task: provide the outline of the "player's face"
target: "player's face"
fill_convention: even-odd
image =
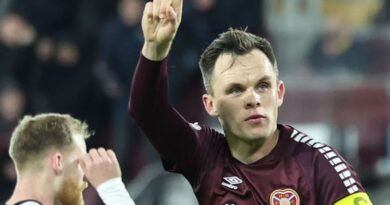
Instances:
[[[284,93],[284,83],[278,80],[271,63],[264,53],[257,49],[255,49],[244,55],[234,57],[230,54],[223,54],[217,59],[212,78],[212,87],[214,92],[214,96],[206,95],[203,98],[207,111],[213,116],[218,117],[228,138],[232,137],[239,140],[248,141],[267,138],[273,135],[276,128],[278,111],[278,107],[282,104]]]
[[[64,171],[64,179],[61,186],[57,197],[59,201],[60,201],[62,205],[83,205],[84,203],[82,192],[87,187],[87,183],[84,180],[84,175],[80,166],[78,160],[82,155],[86,154],[86,145],[84,140],[80,135],[75,135],[74,138],[75,143],[74,148],[69,155],[65,160]]]

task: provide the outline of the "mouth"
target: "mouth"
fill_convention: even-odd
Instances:
[[[266,116],[258,114],[253,114],[255,115],[252,115],[245,119],[246,122],[251,122],[256,123],[261,121],[267,118],[266,117]]]

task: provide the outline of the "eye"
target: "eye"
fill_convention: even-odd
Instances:
[[[260,82],[257,86],[258,89],[263,90],[269,89],[271,87],[271,83],[269,82]]]
[[[242,93],[244,89],[243,90],[242,86],[236,85],[231,86],[227,91],[227,94],[238,94]]]

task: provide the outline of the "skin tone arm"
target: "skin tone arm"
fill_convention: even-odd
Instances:
[[[142,50],[142,54],[147,58],[154,61],[159,61],[167,57],[171,47],[171,45],[175,36],[181,21],[182,15],[183,0],[155,0],[152,2],[148,2],[145,6],[142,21],[142,26],[144,38],[145,42]]]

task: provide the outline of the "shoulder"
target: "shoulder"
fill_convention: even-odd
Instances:
[[[190,123],[190,126],[193,131],[197,137],[198,153],[203,153],[212,151],[213,152],[217,152],[225,150],[227,144],[225,136],[222,132],[218,127],[213,128],[207,125],[200,124],[196,122],[194,123]]]
[[[218,130],[218,128],[213,128],[209,126],[201,124],[197,122],[193,122],[195,123],[189,123],[189,124],[191,128],[196,134],[199,137],[205,138],[205,140],[225,140],[225,137],[221,130]]]
[[[306,161],[305,164],[307,167],[309,163],[312,168],[313,167],[318,165],[330,168],[337,172],[341,171],[345,169],[350,166],[348,162],[331,146],[319,141],[304,133],[292,127],[288,127],[291,129],[291,135],[288,136],[289,146],[293,147],[292,148],[292,152],[293,156],[295,156],[307,159],[311,159],[310,161]]]
[[[359,176],[350,164],[332,147],[316,140],[304,133],[289,126],[291,130],[291,134],[288,139],[291,146],[292,154],[301,167],[314,184],[317,195],[321,196],[320,198],[328,200],[330,202],[334,202],[343,197],[361,192],[365,192],[361,184]]]
[[[338,155],[337,151],[329,145],[326,144],[317,140],[305,133],[296,129],[292,126],[282,125],[281,128],[282,138],[287,141],[286,145],[290,148],[293,155],[309,155],[319,157],[326,159],[332,158],[333,156]]]
[[[214,128],[204,125],[197,123],[190,123],[191,128],[193,129],[197,138],[197,147],[196,152],[199,156],[203,156],[202,159],[204,158],[208,159],[206,161],[210,161],[209,159],[213,159],[211,161],[216,160],[219,158],[223,157],[228,151],[229,150],[225,136],[222,132],[218,127]],[[205,162],[204,160],[201,161]]]
[[[197,153],[201,155],[203,155],[204,154],[209,157],[212,155],[219,157],[227,153],[229,149],[227,143],[226,138],[223,132],[222,128],[216,127],[210,127],[210,126],[197,123],[190,123],[191,128],[193,129],[197,138],[197,146],[198,144]]]
[[[283,145],[286,149],[291,150],[287,153],[293,156],[302,155],[308,156],[312,156],[320,154],[325,148],[325,150],[332,149],[330,146],[324,143],[317,140],[305,133],[294,128],[294,127],[287,125],[278,125],[278,128],[280,132],[280,137]]]

